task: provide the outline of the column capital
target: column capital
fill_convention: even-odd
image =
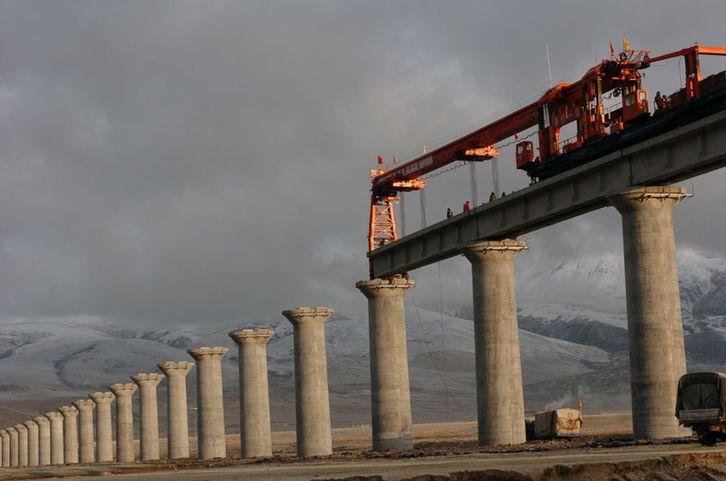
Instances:
[[[264,328],[245,328],[229,332],[228,335],[237,345],[248,344],[267,344],[267,343],[275,333],[274,329]]]
[[[155,387],[165,378],[165,374],[153,372],[151,373],[138,373],[130,378],[140,387]]]
[[[334,310],[328,307],[298,307],[298,308],[286,310],[282,312],[282,315],[288,319],[293,325],[298,325],[310,322],[319,322],[324,323],[333,314]]]
[[[28,421],[24,421],[23,423],[28,430],[33,429],[38,427],[38,423],[34,420],[26,420]]]
[[[6,432],[11,436],[18,433],[17,429],[16,429],[13,427],[8,427],[7,429],[6,427]]]
[[[91,411],[95,409],[96,403],[91,399],[80,399],[82,400],[77,400],[73,402],[73,405],[80,411]]]
[[[482,261],[490,259],[514,259],[519,252],[528,248],[527,244],[521,241],[514,239],[504,239],[500,240],[488,240],[472,244],[462,249],[462,252],[467,259],[472,262],[477,261]]]
[[[27,433],[27,427],[22,423],[12,426],[17,432],[21,432],[26,431]]]
[[[59,406],[58,411],[65,417],[72,417],[77,416],[79,411],[78,410],[75,406],[71,405],[70,405]]]
[[[89,398],[93,400],[97,404],[110,404],[116,397],[114,393],[110,391],[103,391],[99,392],[89,393]]]
[[[63,417],[63,416],[60,412],[56,411],[51,411],[53,412],[49,412],[45,415],[51,422],[54,421],[62,421]]]
[[[383,296],[403,296],[411,288],[415,287],[415,281],[402,276],[397,275],[385,278],[378,278],[367,280],[363,280],[356,282],[355,286],[368,298]]]
[[[196,360],[199,361],[205,360],[205,358],[215,357],[222,358],[229,352],[229,348],[219,346],[211,347],[206,346],[198,348],[187,350],[188,354]]]
[[[10,436],[9,432],[8,431],[6,427],[5,429],[1,430],[0,431],[0,438],[5,438]]]
[[[167,377],[176,376],[180,375],[185,376],[193,369],[194,363],[190,361],[166,361],[158,364],[157,366]]]
[[[138,385],[134,383],[116,383],[108,386],[111,391],[118,397],[125,396],[131,396],[138,390]]]
[[[672,206],[684,198],[693,196],[685,188],[678,186],[667,185],[663,186],[650,186],[634,188],[620,193],[612,194],[608,195],[608,201],[621,213],[633,211],[653,203],[645,202],[653,200],[662,203],[667,203]]]
[[[50,424],[50,422],[47,417],[43,416],[37,416],[39,417],[35,417],[34,420],[38,426],[45,426]]]

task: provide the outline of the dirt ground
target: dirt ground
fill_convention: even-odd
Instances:
[[[243,460],[239,458],[239,435],[228,435],[228,459],[203,462],[192,459],[172,462],[71,466],[0,470],[0,480],[67,478],[81,476],[86,481],[106,479],[110,476],[141,481],[161,479],[179,481],[249,481],[263,479],[298,481],[329,479],[352,481],[468,481],[491,480],[514,481],[619,481],[726,480],[726,445],[704,448],[691,439],[684,439],[653,443],[635,442],[630,439],[630,417],[624,413],[585,416],[585,432],[582,437],[566,440],[529,442],[521,446],[501,447],[479,447],[476,443],[476,422],[433,423],[414,425],[415,448],[412,452],[376,453],[370,451],[370,426],[363,426],[333,429],[334,455],[323,459],[299,460],[295,455],[294,432],[286,431],[273,433],[274,458],[264,460]]]

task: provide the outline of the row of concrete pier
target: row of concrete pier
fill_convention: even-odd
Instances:
[[[12,466],[135,461],[132,397],[140,391],[140,460],[151,461],[160,459],[157,385],[167,379],[168,458],[173,459],[190,457],[186,376],[196,365],[197,425],[197,456],[201,459],[226,457],[221,359],[230,351],[225,347],[203,347],[187,351],[196,362],[170,361],[158,364],[159,372],[140,373],[131,377],[132,383],[111,384],[108,391],[91,393],[88,399],[79,400],[50,413],[0,431],[2,450],[2,466]],[[642,187],[612,197],[611,201],[622,215],[624,245],[634,436],[641,439],[654,439],[684,435],[674,415],[677,380],[686,370],[672,213],[677,202],[689,194],[679,186]],[[478,438],[481,445],[525,443],[524,407],[513,261],[527,245],[514,239],[484,241],[467,247],[463,253],[472,265],[476,371]],[[412,450],[412,423],[403,296],[415,285],[408,277],[394,277],[361,281],[355,285],[368,299],[370,336],[372,449],[377,450]],[[331,423],[324,324],[334,311],[326,307],[302,307],[282,312],[294,327],[294,351],[297,453],[301,457],[324,456],[332,454]],[[266,345],[275,332],[268,328],[234,330],[229,335],[239,347],[241,457],[269,457],[272,453]],[[115,459],[113,446],[111,404],[116,401]]]
[[[158,363],[159,372],[137,373],[130,378],[133,382],[110,384],[107,391],[95,392],[46,414],[0,430],[1,466],[32,466],[121,462],[136,461],[133,400],[135,393],[139,392],[139,459],[143,461],[160,460],[160,448],[157,387],[164,379],[168,383],[166,400],[168,459],[190,458],[190,444],[186,376],[196,366],[197,426],[197,458],[202,459],[222,458],[227,456],[223,394],[222,361],[229,351],[226,346],[192,348],[188,353],[196,362],[175,360]],[[330,455],[332,450],[324,324],[334,311],[326,307],[303,307],[282,312],[294,326],[297,436],[297,455],[304,457]],[[250,328],[228,333],[238,346],[239,364],[241,440],[241,455],[246,458],[269,457],[272,453],[267,364],[267,343],[274,334],[272,329]],[[115,440],[112,422],[112,405],[115,400]]]

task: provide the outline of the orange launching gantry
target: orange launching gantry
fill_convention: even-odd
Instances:
[[[560,156],[644,122],[650,118],[647,91],[641,88],[641,71],[655,62],[681,56],[685,57],[686,71],[686,86],[669,98],[669,107],[689,102],[701,95],[701,76],[699,55],[726,55],[726,48],[695,45],[685,49],[651,58],[649,52],[626,49],[616,57],[614,55],[588,70],[580,80],[571,84],[561,83],[548,90],[540,99],[471,133],[407,162],[388,169],[379,168],[371,171],[372,182],[369,232],[368,239],[370,252],[398,238],[393,206],[399,193],[423,189],[426,185],[421,176],[457,161],[482,161],[494,158],[499,154],[495,144],[536,126],[538,130],[538,153],[536,157],[533,143],[525,140],[517,143],[515,156],[517,168],[525,170],[533,180],[546,177],[543,173],[548,162]],[[575,121],[577,134],[571,139],[560,140],[560,128]],[[620,105],[605,108],[603,101],[608,94],[622,99]]]

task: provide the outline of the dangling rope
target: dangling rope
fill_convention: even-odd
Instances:
[[[442,356],[442,363],[443,383],[446,396],[447,399],[452,399],[448,386],[447,378],[448,378],[446,366],[446,351],[445,328],[445,323],[443,307],[443,297],[441,277],[441,262],[437,263],[438,269],[439,295],[440,324],[441,328]],[[447,422],[450,421],[449,409],[446,409],[446,418]]]

